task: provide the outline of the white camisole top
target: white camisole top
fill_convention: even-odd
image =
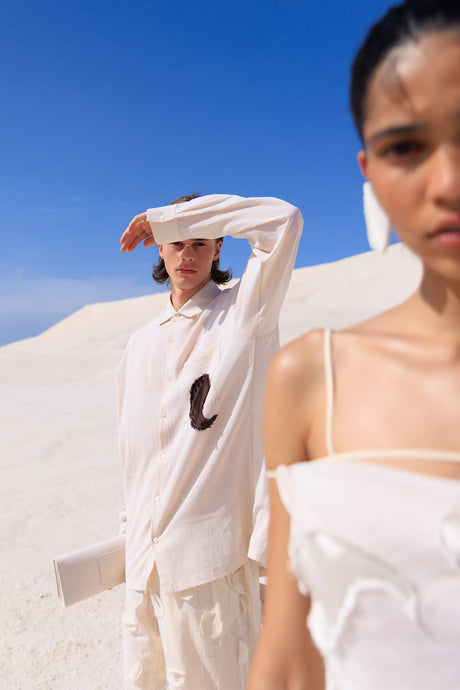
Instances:
[[[418,449],[400,449],[335,453],[333,447],[334,386],[330,331],[324,331],[324,353],[327,393],[327,457],[280,467],[268,475],[276,478],[281,498],[290,516],[289,562],[301,591],[311,596],[312,604],[307,625],[324,658],[328,690],[453,690],[460,687],[460,481],[420,474],[374,463],[389,458],[411,458],[460,463],[460,453]]]

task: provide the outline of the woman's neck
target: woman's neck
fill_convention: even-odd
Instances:
[[[414,317],[431,330],[435,330],[441,336],[450,337],[456,340],[460,340],[460,281],[447,279],[425,269],[419,289],[411,301],[414,312]]]

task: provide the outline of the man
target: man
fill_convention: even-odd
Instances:
[[[121,251],[131,251],[143,240],[146,247],[158,245],[161,265],[155,267],[154,278],[169,278],[171,291],[169,303],[161,315],[137,331],[130,339],[119,369],[119,426],[127,520],[126,545],[126,606],[124,632],[124,672],[126,688],[180,688],[194,690],[243,690],[260,626],[259,570],[265,560],[267,507],[260,429],[264,380],[267,364],[279,346],[278,317],[293,267],[302,227],[302,216],[296,208],[279,199],[212,195],[197,198],[185,197],[168,206],[150,210],[135,217],[121,237]],[[217,268],[224,235],[249,239],[252,251],[242,279],[223,291],[216,285],[230,277]]]

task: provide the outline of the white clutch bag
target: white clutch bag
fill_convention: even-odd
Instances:
[[[58,595],[65,607],[67,607],[125,582],[125,536],[121,535],[80,549],[55,558],[53,562],[55,571]]]

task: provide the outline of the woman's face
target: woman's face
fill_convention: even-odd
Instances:
[[[365,149],[359,153],[358,159],[362,172],[370,181],[398,236],[429,265],[436,271],[447,272],[458,280],[460,276],[460,32],[445,32],[431,33],[415,43],[411,42],[393,50],[379,67],[370,83],[364,131]]]

